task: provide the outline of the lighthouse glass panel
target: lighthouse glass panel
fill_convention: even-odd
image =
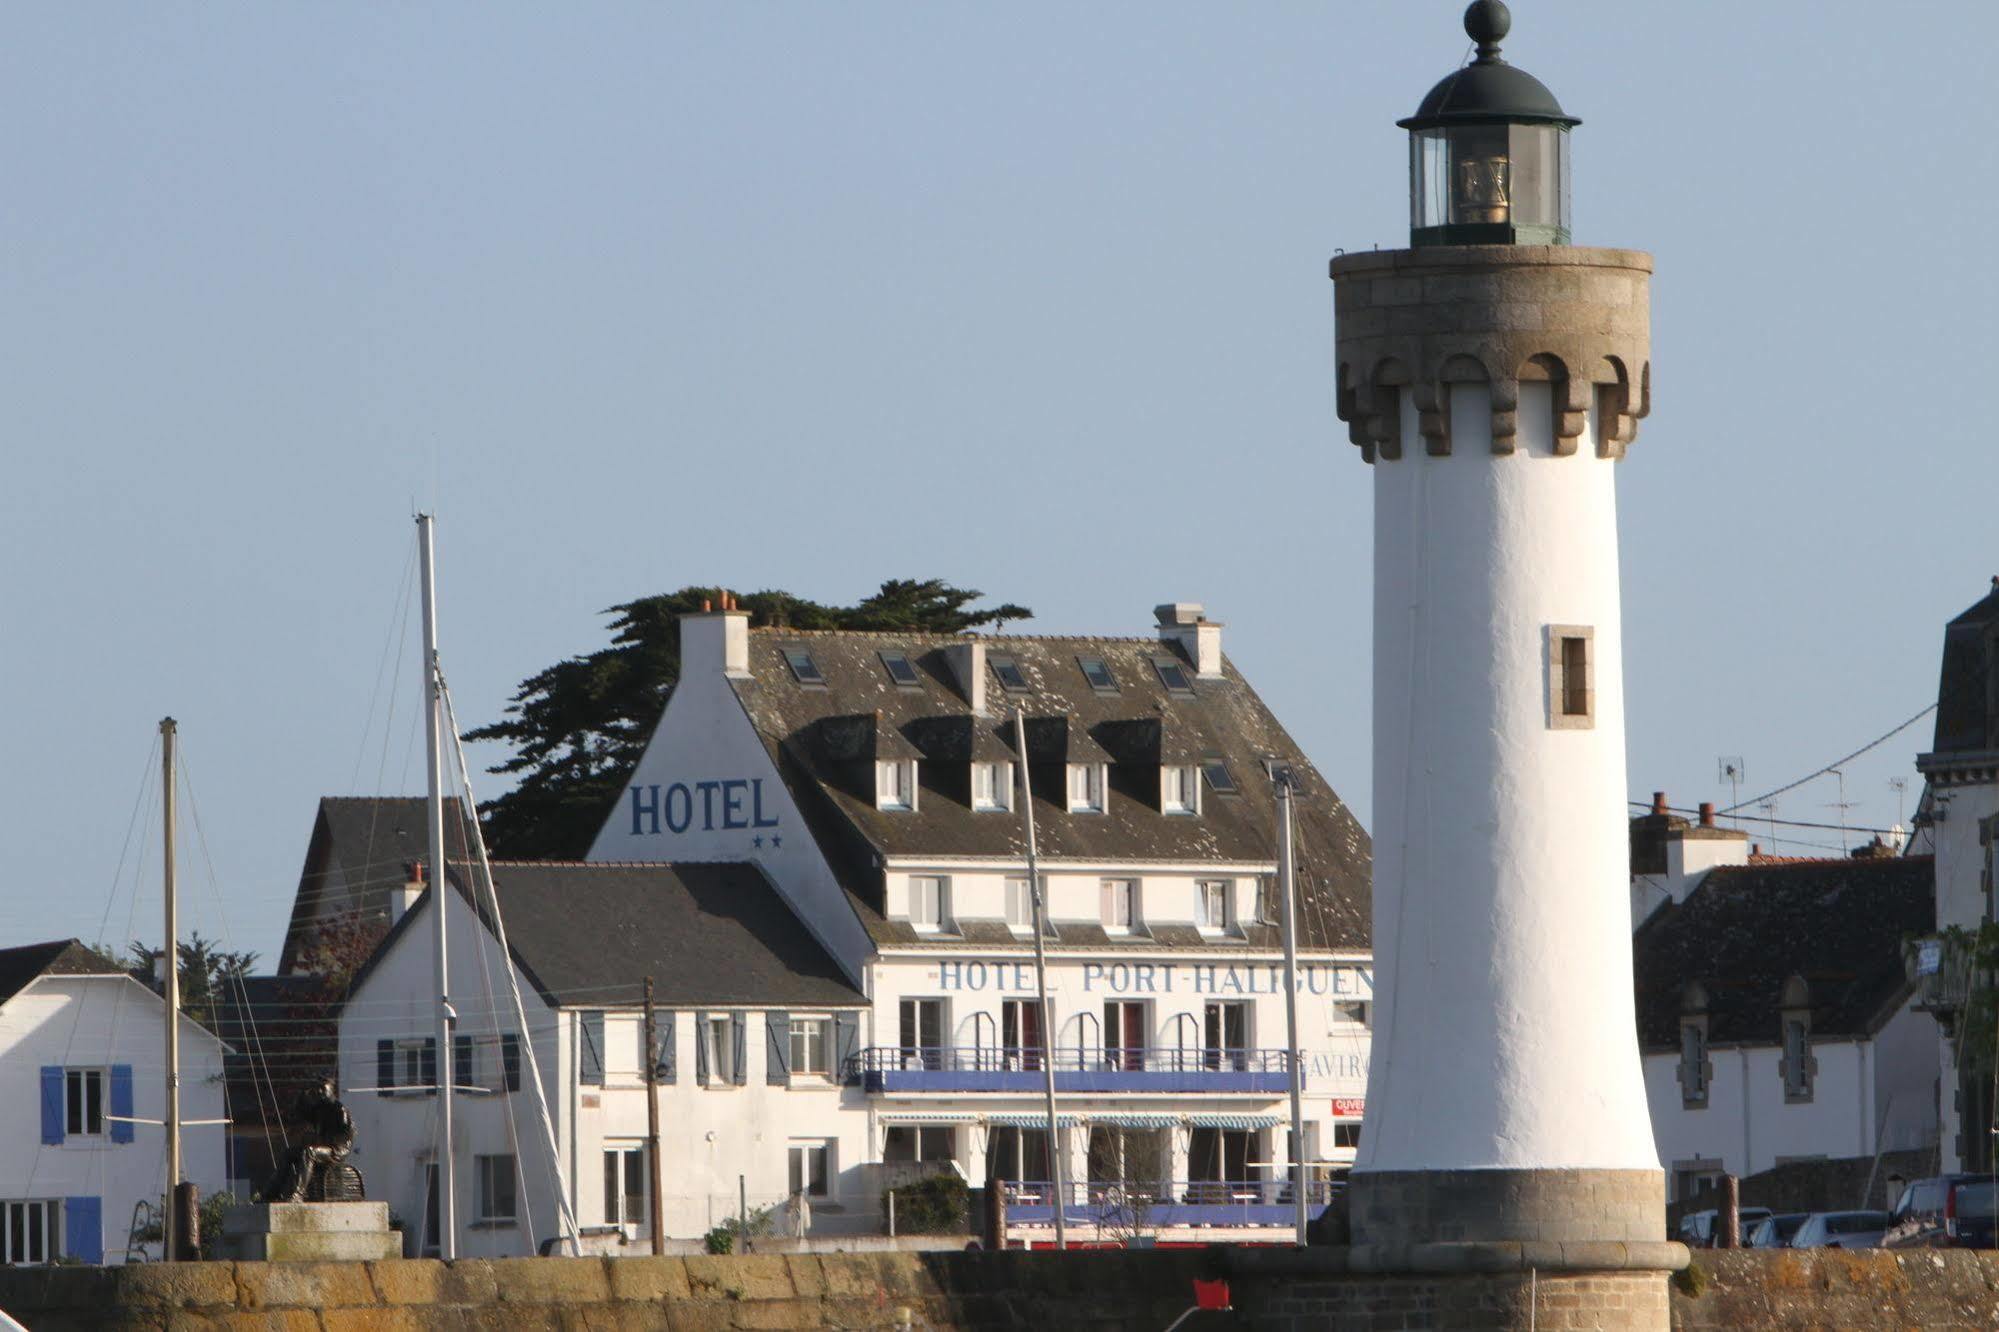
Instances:
[[[1568,136],[1566,127],[1552,124],[1482,123],[1418,130],[1411,133],[1411,244],[1567,244],[1569,239]]]

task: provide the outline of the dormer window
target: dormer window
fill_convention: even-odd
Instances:
[[[1099,657],[1077,657],[1078,664],[1087,682],[1093,691],[1100,694],[1115,694],[1119,692],[1118,685],[1105,660]]]
[[[1004,812],[1011,810],[1012,782],[1012,763],[1004,761],[993,762],[977,761],[972,764],[972,809],[979,812]]]
[[[988,659],[994,675],[1005,691],[1012,693],[1029,693],[1030,686],[1017,661],[1011,657],[993,655]]]
[[[906,653],[886,650],[878,654],[883,666],[893,683],[900,688],[920,688],[920,679],[917,672]]]
[[[1153,659],[1154,668],[1167,692],[1172,695],[1190,697],[1195,693],[1182,662],[1175,658],[1158,657]]]
[[[796,680],[803,685],[824,688],[826,684],[826,680],[809,652],[802,648],[784,648],[782,653]]]
[[[942,876],[911,876],[909,880],[909,923],[918,933],[944,933],[950,931],[949,879]]]
[[[1100,883],[1101,923],[1109,935],[1128,935],[1139,932],[1142,927],[1139,897],[1139,881],[1135,879],[1104,879]]]
[[[1229,932],[1234,923],[1230,896],[1231,883],[1227,880],[1203,880],[1197,882],[1197,925],[1204,934],[1219,934]]]
[[[1169,815],[1193,815],[1199,813],[1199,776],[1197,768],[1191,765],[1164,765],[1161,770],[1161,811]]]
[[[878,760],[876,764],[877,784],[877,809],[890,811],[910,811],[916,809],[916,760],[910,759]]]
[[[1068,812],[1100,813],[1104,810],[1105,765],[1093,763],[1069,763],[1067,767],[1068,799]]]

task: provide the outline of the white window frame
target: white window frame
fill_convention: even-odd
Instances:
[[[1143,922],[1141,896],[1141,880],[1134,878],[1105,878],[1100,881],[1100,900],[1102,924],[1107,934],[1115,936],[1133,935],[1142,932]]]
[[[910,875],[907,882],[908,904],[907,918],[913,929],[920,933],[950,934],[951,909],[949,876],[936,875]]]
[[[1066,766],[1067,810],[1073,813],[1102,813],[1105,807],[1105,765],[1098,763],[1071,763]]]
[[[107,1118],[109,1112],[109,1074],[106,1068],[95,1066],[65,1067],[63,1100],[65,1140],[72,1138],[102,1139],[108,1135]],[[89,1089],[94,1082],[96,1090],[96,1128],[88,1127],[91,1109]],[[84,1127],[71,1127],[80,1122]]]
[[[876,804],[879,810],[912,813],[917,807],[916,760],[910,759],[878,760],[876,764],[877,786]]]
[[[822,1015],[793,1015],[789,1020],[788,1054],[789,1058],[788,1068],[792,1079],[805,1078],[826,1080],[831,1078],[832,1024],[830,1017]]]
[[[711,1014],[700,1022],[697,1038],[706,1043],[707,1085],[713,1087],[732,1087],[736,1085],[734,1061],[733,1014]]]
[[[1161,767],[1161,808],[1164,815],[1191,816],[1200,814],[1201,773],[1197,765],[1169,764]]]
[[[398,1090],[420,1092],[430,1086],[423,1073],[425,1038],[398,1038],[394,1043],[394,1085]]]
[[[496,1154],[482,1154],[475,1156],[475,1224],[488,1227],[511,1226],[517,1223],[519,1204],[519,1173],[515,1157],[509,1153]],[[506,1200],[509,1208],[504,1212],[495,1211],[493,1206],[497,1190],[494,1186],[503,1165],[506,1178]]]
[[[1011,930],[1018,935],[1031,935],[1033,928],[1032,882],[1027,875],[1007,876],[1004,883],[1005,908],[1005,919]]]
[[[1010,812],[1012,808],[1012,764],[1008,761],[987,762],[975,761],[972,766],[972,807],[975,812]]]
[[[646,1167],[646,1148],[643,1142],[622,1142],[607,1139],[602,1150],[607,1170],[616,1157],[615,1172],[607,1175],[605,1197],[605,1224],[631,1226],[643,1229],[649,1226],[649,1204],[650,1172]],[[632,1177],[632,1160],[637,1162],[638,1191],[634,1193],[628,1186]]]
[[[57,1199],[9,1199],[0,1204],[0,1261],[10,1267],[48,1264],[63,1256],[64,1230],[61,1201]],[[39,1239],[39,1253],[34,1242]]]
[[[1225,934],[1235,929],[1235,915],[1233,907],[1233,881],[1226,879],[1200,879],[1195,882],[1196,898],[1196,922],[1199,929],[1206,934]],[[1218,918],[1213,906],[1218,897],[1220,910]]]
[[[811,1199],[831,1197],[834,1172],[834,1139],[813,1139],[791,1141],[787,1148],[787,1182],[788,1196],[802,1192]],[[815,1156],[818,1164],[816,1172],[812,1167]],[[813,1187],[816,1177],[817,1187]]]

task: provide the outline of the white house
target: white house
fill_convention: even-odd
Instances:
[[[1273,765],[1296,774],[1306,1159],[1314,1165],[1316,1205],[1352,1160],[1362,1121],[1371,1021],[1367,836],[1221,650],[1222,629],[1193,605],[1160,606],[1156,638],[961,635],[750,628],[748,614],[728,608],[682,618],[681,674],[646,752],[593,846],[593,861],[753,861],[870,1000],[872,1035],[850,1071],[864,1099],[866,1161],[953,1167],[974,1183],[1014,1183],[1011,1219],[1030,1228],[1052,1220],[1049,1148],[1038,1048],[1047,1022],[1061,1115],[1056,1134],[1076,1216],[1098,1219],[1106,1197],[1141,1198],[1150,1228],[1163,1232],[1289,1224],[1286,1068]],[[1049,912],[1049,1013],[1036,1005],[1020,771],[1026,762]],[[1025,714],[1026,755],[1015,746],[1015,711]]]
[[[1904,941],[1933,931],[1931,858],[1886,855],[1812,861],[1750,856],[1740,836],[1667,814],[1662,799],[1633,829],[1634,889],[1659,895],[1634,937],[1637,1013],[1647,1095],[1659,1155],[1668,1172],[1668,1202],[1683,1199],[1726,1172],[1744,1177],[1796,1159],[1870,1157],[1878,1152],[1933,1147],[1937,1141],[1937,1049],[1933,1024],[1914,1008],[1904,961]],[[1715,864],[1732,846],[1736,863]]]
[[[64,1258],[90,1263],[125,1261],[138,1203],[158,1204],[166,1189],[164,1133],[164,1001],[113,962],[72,939],[0,950],[0,1135],[13,1146],[0,1154],[0,1253],[8,1264],[37,1264]],[[183,1135],[183,1175],[206,1194],[224,1187],[223,1043],[184,1015],[181,1024],[181,1114],[210,1124],[187,1127]]]
[[[862,1093],[835,1075],[865,1040],[866,1000],[751,864],[660,866],[496,863],[493,877],[511,955],[499,949],[489,910],[475,913],[464,893],[477,874],[455,863],[448,902],[449,991],[457,1018],[453,1057],[458,1254],[465,1256],[525,1255],[558,1234],[557,1189],[566,1194],[578,1223],[598,1248],[641,1244],[650,1238],[642,1011],[645,978],[653,979],[657,1013],[663,1227],[667,1236],[692,1239],[735,1216],[745,1198],[753,1211],[784,1206],[786,1224],[799,1219],[788,1200],[803,1192],[814,1233],[875,1228],[880,1188],[869,1172]],[[423,891],[353,982],[339,1019],[340,1086],[356,1127],[356,1154],[370,1194],[392,1204],[412,1254],[436,1252],[436,997],[431,893]],[[548,1118],[545,1128],[530,1072],[538,1067]],[[518,1012],[509,973],[519,978]]]

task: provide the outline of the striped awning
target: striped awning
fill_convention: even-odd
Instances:
[[[1022,1113],[1005,1112],[986,1115],[985,1121],[989,1127],[1014,1127],[1046,1130],[1048,1120],[1045,1113]],[[1073,1128],[1083,1123],[1080,1116],[1058,1112],[1057,1121],[1061,1128]]]
[[[941,1111],[912,1111],[908,1112],[884,1112],[877,1115],[877,1122],[882,1125],[934,1125],[975,1123],[979,1117],[973,1112]]]
[[[1193,1127],[1233,1130],[1252,1130],[1276,1127],[1285,1121],[1277,1114],[1240,1114],[1202,1113],[1188,1115],[1188,1124]]]
[[[1181,1123],[1181,1116],[1175,1113],[1155,1112],[1112,1112],[1091,1114],[1090,1121],[1093,1125],[1140,1129],[1151,1129],[1175,1127]]]

